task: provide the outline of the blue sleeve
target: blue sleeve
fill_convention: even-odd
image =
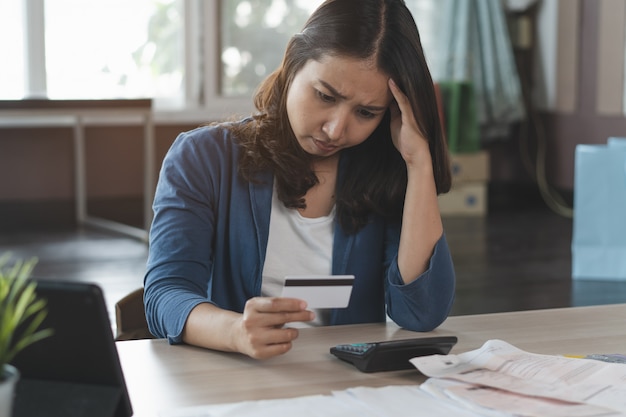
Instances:
[[[212,239],[214,232],[214,211],[212,206],[214,185],[211,173],[211,164],[207,157],[208,152],[200,141],[201,135],[197,130],[179,136],[173,144],[163,162],[153,204],[154,217],[150,232],[150,248],[146,274],[144,279],[145,293],[144,301],[147,321],[151,332],[157,337],[168,338],[170,343],[182,343],[181,334],[188,316],[192,309],[200,303],[209,302],[208,286],[212,267]]]
[[[397,261],[397,252],[387,271],[386,294],[387,314],[395,323],[404,328],[415,331],[431,331],[441,324],[447,317],[452,307],[455,293],[455,272],[449,248],[444,234],[437,242],[430,260],[428,269],[419,277],[409,284],[404,284],[401,277]]]

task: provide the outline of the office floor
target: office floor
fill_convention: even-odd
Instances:
[[[457,295],[452,315],[457,315],[626,302],[626,282],[572,281],[570,244],[572,231],[572,220],[557,215],[542,207],[519,211],[507,210],[490,214],[486,217],[444,217],[446,233],[457,271]],[[147,257],[147,245],[140,241],[110,232],[94,229],[47,230],[18,233],[3,233],[0,237],[0,254],[9,251],[16,258],[38,257],[38,263],[33,274],[36,278],[96,282],[102,287],[113,321],[115,302],[131,291],[141,286]]]

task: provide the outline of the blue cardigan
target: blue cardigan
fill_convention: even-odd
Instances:
[[[145,279],[145,310],[150,330],[156,337],[167,337],[171,343],[181,343],[181,333],[190,311],[200,303],[209,302],[225,309],[242,312],[247,299],[260,295],[263,265],[267,246],[274,175],[268,172],[260,176],[260,183],[251,183],[241,178],[237,169],[240,148],[225,128],[203,127],[179,135],[171,147],[163,162],[153,205],[154,217],[150,233],[150,248]],[[390,318],[400,326],[414,331],[430,331],[443,322],[449,313],[454,299],[455,273],[445,236],[441,237],[435,247],[428,270],[408,285],[403,284],[397,263],[400,229],[398,224],[388,224],[380,217],[371,215],[371,222],[355,234],[347,235],[337,223],[334,230],[332,274],[354,274],[355,282],[348,308],[331,311],[331,325],[386,321],[385,308]],[[345,163],[339,162],[339,182],[345,170]]]

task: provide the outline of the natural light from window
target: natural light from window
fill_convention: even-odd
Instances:
[[[23,98],[24,94],[25,79],[24,75],[24,55],[23,36],[21,20],[22,16],[21,11],[21,4],[17,1],[0,1],[0,40],[0,56],[3,62],[0,66],[0,99],[17,100]]]
[[[28,59],[23,30],[32,35],[33,27],[28,28],[23,24],[34,19],[25,19],[22,10],[28,0],[0,1],[0,36],[7,41],[0,43],[0,54],[4,63],[0,68],[0,99],[17,99],[46,96],[52,99],[85,99],[154,98],[156,108],[178,111],[194,109],[222,109],[227,102],[230,110],[239,111],[243,100],[249,101],[256,88],[281,62],[286,44],[292,35],[300,30],[309,16],[324,0],[218,0],[192,2],[184,0],[109,0],[105,2],[77,0],[43,0],[43,10],[34,12],[45,16],[45,44],[35,35],[34,49],[28,49]],[[435,24],[435,0],[407,0],[407,4],[416,18],[428,59]],[[40,90],[28,91],[27,79],[43,85]]]
[[[178,97],[182,92],[183,63],[181,53],[184,44],[181,37],[182,17],[174,0],[109,0],[105,2],[98,2],[79,0],[55,0],[45,2],[46,42],[46,62],[48,97],[54,99],[101,98]],[[157,55],[157,41],[159,50]]]
[[[321,4],[323,0],[270,0],[253,2],[249,0],[226,0],[222,3],[221,26],[221,95],[228,97],[250,97],[261,81],[271,73],[281,62],[285,46],[292,35],[300,30],[311,13]]]

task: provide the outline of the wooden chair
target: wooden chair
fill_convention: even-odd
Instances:
[[[116,325],[117,325],[116,340],[120,341],[125,340],[150,339],[155,338],[149,331],[146,319],[143,301],[144,290],[143,287],[133,291],[118,301],[115,305]]]

